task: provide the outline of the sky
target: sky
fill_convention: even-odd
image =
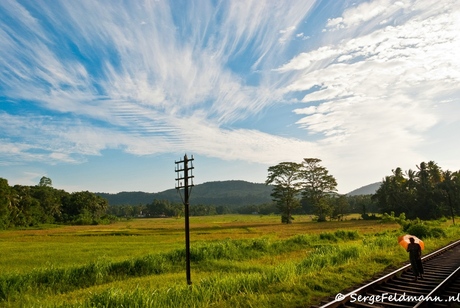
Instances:
[[[0,5],[0,177],[7,179],[10,185],[37,185],[42,176],[50,177],[56,189],[116,193],[122,191],[160,192],[175,187],[175,162],[193,155],[194,185],[212,181],[235,180],[264,183],[270,167],[282,162],[300,162],[305,158],[317,158],[337,180],[339,193],[344,193],[381,180],[398,167],[415,170],[421,162],[435,161],[443,170],[460,170],[460,15],[460,2],[456,0],[369,0],[323,0],[252,1],[162,0],[83,0],[79,1],[1,0]]]

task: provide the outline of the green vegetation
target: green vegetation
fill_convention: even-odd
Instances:
[[[300,207],[300,202],[298,198],[301,188],[301,184],[300,169],[303,165],[293,162],[283,162],[268,168],[268,176],[266,182],[267,185],[274,184],[273,191],[271,195],[282,213],[282,223],[291,224],[293,219],[292,214],[294,210]]]
[[[405,227],[398,225],[394,216],[382,221],[350,220],[317,224],[305,216],[298,217],[295,224],[279,227],[279,216],[225,215],[226,216],[191,217],[191,236],[192,286],[186,285],[184,268],[185,258],[183,243],[183,219],[167,218],[120,221],[110,225],[77,226],[5,231],[0,232],[0,267],[5,270],[0,275],[0,307],[207,307],[212,305],[218,307],[282,307],[305,306],[317,303],[322,297],[337,293],[373,276],[388,267],[395,266],[407,260],[407,254],[397,243],[397,236],[403,234],[403,228],[422,224],[428,230],[443,230],[438,234],[428,233],[425,237],[426,253],[456,238],[459,229],[445,220],[430,222],[399,220]],[[28,252],[18,260],[18,254]]]
[[[256,204],[271,203],[270,193],[273,187],[258,183],[252,183],[244,181],[234,180],[228,181],[223,181],[207,182],[202,184],[194,185],[191,197],[191,204],[199,204],[217,207],[222,206],[226,206],[232,209],[244,206],[248,206]],[[172,203],[181,203],[180,197],[175,189],[169,189],[162,192],[155,193],[135,192],[121,192],[116,194],[100,193],[96,194],[108,200],[110,206],[127,205],[136,206],[140,204],[146,205],[152,202],[152,200],[167,200]]]
[[[0,229],[9,229],[0,232],[0,307],[267,307],[289,307],[314,305],[320,298],[332,295],[372,277],[386,268],[397,266],[408,259],[406,253],[397,243],[397,236],[409,233],[424,239],[427,253],[457,239],[459,230],[454,220],[460,209],[460,178],[458,172],[443,171],[433,162],[421,163],[416,172],[410,170],[404,175],[399,167],[384,180],[374,196],[343,196],[335,193],[336,181],[320,163],[319,159],[309,158],[300,163],[282,163],[270,168],[266,184],[275,185],[252,184],[255,189],[251,194],[241,195],[241,187],[249,184],[242,181],[232,181],[218,194],[215,189],[199,192],[215,201],[211,204],[194,203],[191,208],[191,236],[192,286],[186,285],[184,275],[185,255],[183,240],[182,204],[167,198],[162,200],[154,198],[151,203],[110,207],[104,197],[88,192],[69,193],[53,188],[51,179],[43,177],[37,186],[9,186],[5,179],[0,178]],[[275,202],[255,203],[267,196],[267,188]],[[221,215],[234,212],[258,215]],[[157,217],[157,219],[132,219],[136,217]],[[279,212],[285,225],[280,229]],[[371,214],[378,209],[383,215]],[[241,205],[230,204],[230,199]],[[296,214],[296,224],[291,222]],[[452,223],[444,217],[451,216]]]
[[[340,196],[335,193],[336,189],[337,183],[334,177],[330,175],[327,169],[319,164],[322,160],[315,158],[305,158],[302,163],[288,162],[283,162],[268,168],[267,185],[272,184],[274,185],[272,196],[282,214],[282,222],[288,224],[292,223],[294,211],[301,207],[300,194],[304,203],[304,207],[308,212],[308,208],[316,214],[318,221],[325,221],[328,216],[332,218],[341,217],[347,210],[347,202]],[[334,199],[339,196],[339,200]]]
[[[6,179],[0,178],[0,229],[4,229],[16,227],[28,227],[46,223],[50,224],[55,223],[92,224],[104,222],[108,224],[109,218],[105,216],[108,206],[107,200],[87,191],[68,193],[64,191],[53,188],[51,179],[42,176],[39,185],[33,186],[27,186],[17,185],[10,187]]]
[[[448,170],[443,171],[435,162],[431,161],[427,163],[423,162],[417,166],[418,171],[410,170],[404,173],[399,167],[392,171],[393,175],[386,177],[373,197],[382,213],[388,213],[393,212],[397,215],[404,213],[410,219],[420,218],[425,220],[441,218],[445,216],[450,217],[455,224],[454,216],[460,214],[460,171],[452,172]]]

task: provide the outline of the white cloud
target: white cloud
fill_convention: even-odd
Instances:
[[[34,4],[36,11],[42,14],[38,19],[24,7],[9,0],[3,6],[18,23],[17,27],[27,30],[28,38],[5,23],[0,23],[0,34],[5,40],[0,51],[4,91],[13,100],[31,100],[40,106],[66,116],[61,124],[50,118],[37,116],[29,118],[26,127],[19,124],[27,117],[4,114],[17,130],[8,129],[10,140],[17,138],[26,142],[33,148],[43,148],[46,154],[39,154],[40,160],[54,160],[64,162],[78,161],[83,155],[97,155],[105,148],[123,148],[130,153],[145,154],[174,150],[184,140],[178,127],[189,125],[182,119],[195,116],[202,121],[200,137],[204,144],[214,144],[216,135],[233,136],[236,143],[245,133],[258,139],[256,132],[221,129],[221,125],[228,125],[258,112],[276,99],[275,91],[270,91],[269,85],[248,86],[242,75],[236,73],[227,65],[231,59],[249,51],[255,66],[269,65],[284,49],[276,47],[280,31],[286,39],[294,36],[295,25],[301,21],[313,5],[314,1],[300,1],[292,6],[257,2],[229,2],[215,8],[210,1],[198,6],[193,5],[184,22],[174,20],[167,2],[136,3],[124,8],[116,4],[108,5],[91,1],[58,3],[54,6]],[[54,30],[44,29],[41,19],[46,19]],[[221,154],[228,151],[210,150],[208,155]],[[207,125],[214,127],[209,136],[205,134]],[[15,33],[17,40],[11,40],[7,32]],[[252,148],[249,141],[245,141],[243,147]],[[17,50],[21,56],[13,54],[9,50]],[[99,62],[95,68],[91,66],[93,62]],[[43,137],[36,137],[39,130]]]
[[[327,23],[326,28],[330,30],[337,30],[355,27],[359,27],[361,33],[371,30],[378,25],[388,24],[393,21],[398,13],[400,17],[402,12],[408,14],[416,1],[412,0],[400,1],[395,2],[390,0],[376,0],[372,1],[366,1],[356,5],[348,9],[339,17],[329,19]]]
[[[93,117],[104,117],[90,102],[102,95],[110,99],[130,101],[137,104],[146,104],[166,112],[187,112],[191,109],[206,108],[209,101],[215,101],[209,118],[216,116],[220,121],[231,122],[259,111],[261,106],[272,103],[256,88],[245,86],[244,81],[225,66],[229,58],[250,49],[257,62],[262,58],[269,58],[280,52],[280,48],[273,48],[279,38],[272,30],[274,25],[289,24],[286,37],[292,36],[293,23],[299,22],[314,2],[300,1],[294,8],[257,2],[227,3],[228,7],[222,8],[223,20],[215,20],[215,12],[210,3],[203,2],[201,7],[191,6],[200,12],[191,12],[190,19],[200,15],[201,25],[187,30],[176,24],[169,12],[170,8],[164,3],[154,3],[148,8],[138,4],[130,5],[129,9],[113,6],[106,7],[91,1],[79,3],[62,3],[60,15],[46,5],[41,10],[63,37],[73,37],[79,52],[88,59],[95,59],[95,55],[105,56],[105,64],[99,73],[105,80],[95,80],[93,75],[76,57],[65,55],[68,59],[62,58],[61,50],[55,48],[53,34],[37,27],[41,34],[32,44],[22,43],[30,49],[16,45],[13,49],[23,51],[24,58],[15,58],[13,64],[7,70],[16,76],[8,83],[9,95],[28,99],[39,97],[46,107],[54,110],[83,113]],[[188,31],[190,35],[182,41],[179,33]],[[33,73],[23,73],[27,66],[35,67]],[[31,17],[32,22],[23,26],[31,29],[37,21]],[[148,21],[142,27],[132,19]],[[259,97],[258,102],[253,105],[254,97]],[[26,57],[28,64],[21,62]],[[24,80],[33,76],[34,80]],[[248,46],[255,39],[255,44]],[[6,56],[8,50],[3,49]]]
[[[454,18],[456,12],[451,15],[435,14],[429,19],[421,21],[415,18],[401,25],[379,29],[370,34],[350,39],[338,45],[323,47],[315,51],[302,54],[280,68],[281,73],[291,70],[302,70],[303,75],[287,87],[287,91],[298,91],[311,89],[315,86],[320,86],[319,90],[306,95],[303,102],[325,101],[332,105],[343,106],[351,111],[362,104],[374,107],[375,113],[390,116],[399,109],[413,111],[405,116],[418,119],[425,114],[429,119],[431,116],[430,106],[436,102],[440,95],[459,91],[458,87],[460,63],[457,56],[451,52],[459,43],[457,37],[458,19]],[[433,125],[435,121],[425,121],[422,130]],[[328,110],[332,123],[341,117],[335,117]],[[301,123],[315,123],[314,119],[304,119]],[[438,31],[425,32],[427,26]],[[323,60],[321,68],[310,64],[317,64]],[[389,105],[395,105],[395,109],[385,109]],[[385,114],[382,109],[391,113]],[[437,27],[442,23],[444,27]],[[413,114],[418,111],[422,114]]]
[[[217,157],[227,160],[243,160],[256,163],[267,164],[275,164],[282,161],[300,160],[307,153],[316,153],[320,154],[320,149],[313,143],[292,138],[285,138],[272,135],[255,130],[239,129],[222,129],[214,125],[207,124],[194,117],[185,119],[179,123],[181,132],[184,132],[184,139],[189,140],[188,146],[194,153],[212,157]]]
[[[381,175],[391,169],[395,161],[413,162],[414,157],[424,157],[419,151],[430,137],[430,130],[448,122],[445,127],[458,127],[458,113],[448,112],[458,104],[460,72],[459,42],[460,22],[459,5],[453,0],[440,2],[407,0],[395,2],[388,0],[362,1],[339,14],[332,12],[324,18],[325,32],[309,36],[311,24],[304,24],[316,1],[294,1],[289,4],[255,1],[228,1],[215,6],[211,0],[176,10],[174,2],[163,1],[109,4],[91,1],[47,3],[34,2],[21,5],[12,0],[0,2],[1,10],[10,16],[13,23],[0,22],[0,90],[17,112],[0,112],[1,156],[12,162],[27,161],[79,163],[88,155],[99,155],[105,149],[119,149],[137,155],[184,151],[191,148],[196,154],[232,160],[239,159],[270,164],[285,160],[297,161],[306,155],[319,157],[338,174],[345,175],[355,165],[343,161],[369,162]],[[296,131],[297,138],[285,138],[238,126],[239,122],[268,111],[271,106],[290,102],[306,104],[294,107],[296,127],[306,131],[303,137]],[[16,108],[25,102],[38,111],[36,115],[27,108]],[[302,96],[288,102],[284,97]]]
[[[277,70],[284,74],[291,74],[296,77],[285,89],[287,93],[309,90],[302,101],[311,106],[296,109],[295,113],[306,116],[296,123],[310,134],[321,136],[320,143],[324,152],[337,153],[335,157],[331,157],[331,166],[341,177],[358,166],[341,166],[342,159],[364,163],[384,175],[400,164],[404,166],[413,165],[422,160],[433,160],[419,151],[434,138],[443,145],[452,142],[450,136],[430,135],[430,130],[448,120],[458,126],[460,122],[460,114],[456,113],[447,116],[444,111],[458,109],[460,89],[460,65],[458,53],[460,41],[460,7],[453,1],[433,6],[431,1],[406,2],[392,5],[387,1],[370,1],[344,12],[343,16],[329,21],[328,26],[335,29],[340,41],[297,56]],[[382,19],[393,20],[393,24],[382,27],[380,23]],[[355,175],[364,178],[373,172],[362,171]],[[446,101],[442,108],[437,107],[440,101]],[[358,31],[350,29],[351,27],[367,29]]]

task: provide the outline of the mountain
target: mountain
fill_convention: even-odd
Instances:
[[[377,191],[381,184],[381,182],[376,182],[362,187],[354,190],[348,193],[347,195],[349,196],[362,195],[375,194],[376,190]]]
[[[191,191],[190,198],[190,204],[195,205],[207,205],[235,207],[242,206],[263,204],[272,202],[271,194],[273,186],[257,183],[253,183],[237,180],[225,181],[208,182],[194,186]],[[173,203],[182,202],[181,197],[175,189],[170,189],[159,193],[133,192],[122,192],[114,194],[106,193],[94,193],[97,195],[107,199],[110,206],[119,205],[130,205],[149,204],[156,200],[168,200]],[[348,193],[349,196],[359,195],[374,194],[382,183],[378,182],[359,188]]]
[[[193,205],[203,204],[201,205],[212,205],[216,206],[223,205],[232,207],[269,203],[273,200],[270,195],[272,191],[272,186],[258,183],[252,183],[244,181],[233,180],[231,181],[224,181],[208,182],[194,186],[191,191],[190,196],[190,203]],[[155,200],[168,200],[172,202],[182,202],[179,193],[174,189],[170,189],[165,191],[157,193],[133,192],[121,192],[116,194],[102,193],[94,193],[97,195],[107,199],[110,205],[120,205],[125,204],[134,205],[151,203]]]

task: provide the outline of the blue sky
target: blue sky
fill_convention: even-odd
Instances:
[[[433,160],[444,169],[460,171],[460,147],[457,135],[460,130],[460,3],[455,0],[433,1],[429,0],[317,1],[308,0],[270,1],[162,1],[26,1],[4,0],[0,2],[0,177],[6,178],[10,184],[36,185],[42,176],[51,177],[54,187],[71,191],[87,190],[97,192],[141,191],[158,192],[175,187],[174,162],[185,154],[194,155],[195,184],[221,180],[243,180],[260,183],[265,181],[268,167],[284,161],[301,162],[304,157],[317,157],[337,180],[339,193],[343,193],[383,179],[393,168],[414,169],[420,162]]]

